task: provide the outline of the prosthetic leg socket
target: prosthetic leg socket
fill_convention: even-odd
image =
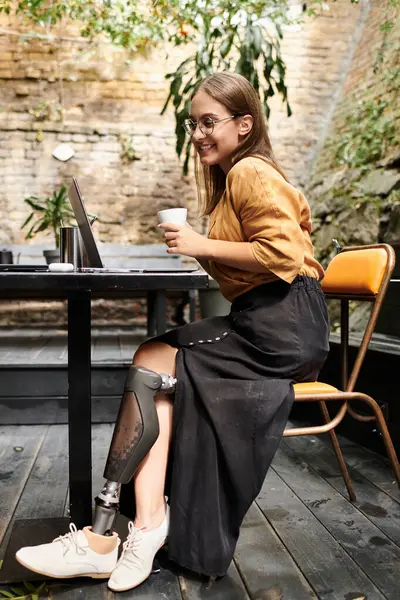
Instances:
[[[98,534],[105,534],[111,531],[119,508],[119,497],[121,484],[129,482],[139,466],[159,436],[159,423],[154,401],[155,394],[159,391],[171,393],[175,391],[176,379],[170,375],[160,374],[142,367],[131,366],[125,384],[124,391],[104,472],[104,476],[107,480],[101,492],[95,499],[96,505],[94,523],[91,531]]]

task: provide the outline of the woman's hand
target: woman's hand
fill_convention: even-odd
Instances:
[[[162,223],[157,226],[164,231],[164,237],[168,248],[167,252],[171,254],[180,254],[197,258],[208,258],[208,249],[210,240],[192,229],[191,226],[185,225],[179,225],[167,223]]]

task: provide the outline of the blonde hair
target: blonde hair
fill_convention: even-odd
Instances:
[[[253,127],[231,156],[233,165],[245,157],[252,156],[261,158],[272,165],[283,177],[287,179],[277,163],[273,153],[271,144],[268,134],[266,121],[259,97],[255,89],[246,78],[238,74],[224,72],[212,74],[198,84],[192,95],[192,99],[199,91],[203,91],[226,108],[233,115],[238,116],[251,115],[253,119]],[[200,209],[203,216],[211,213],[224,193],[226,181],[226,175],[219,165],[202,165],[196,152],[195,159],[195,173]]]

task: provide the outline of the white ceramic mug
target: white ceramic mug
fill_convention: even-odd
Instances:
[[[180,225],[185,225],[187,218],[187,208],[171,208],[173,209],[168,209],[157,212],[158,219],[160,224],[163,223],[168,223]]]

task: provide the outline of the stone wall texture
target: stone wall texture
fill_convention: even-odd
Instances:
[[[314,230],[316,246],[320,257],[328,259],[334,251],[331,242],[332,238],[338,238],[343,245],[365,244],[386,241],[390,243],[400,243],[400,199],[399,195],[400,169],[399,147],[400,141],[400,107],[399,100],[400,78],[400,10],[393,9],[389,0],[373,0],[364,26],[332,118],[328,134],[314,163],[312,181],[308,195],[314,210]],[[382,140],[382,156],[377,160],[368,160],[357,168],[338,164],[336,153],[338,146],[362,114],[361,107],[370,102],[377,103],[381,101],[387,102],[383,117],[388,120],[393,130],[393,136]],[[369,118],[361,123],[365,134],[373,135],[375,123]],[[392,30],[386,35],[381,26],[387,20],[392,23]]]
[[[325,164],[332,168],[332,157],[336,141],[344,132],[346,119],[350,116],[356,114],[358,101],[383,99],[389,103],[388,113],[398,132],[400,120],[399,99],[399,81],[400,59],[399,53],[400,37],[400,12],[399,8],[393,8],[391,0],[371,0],[368,13],[352,58],[351,67],[347,73],[342,90],[335,108],[332,120],[329,125],[329,135],[314,164],[314,169],[317,173],[326,171]],[[382,25],[387,21],[391,21],[391,31],[387,34],[382,29]],[[390,149],[395,152],[395,147]]]
[[[331,123],[314,162],[307,194],[312,206],[315,244],[317,254],[323,264],[327,264],[336,251],[332,241],[335,237],[343,247],[385,242],[393,245],[397,252],[397,263],[400,255],[400,106],[399,100],[400,80],[400,10],[394,8],[389,0],[372,0],[361,34],[332,117]],[[365,159],[352,164],[340,164],[337,151],[344,140],[351,140],[351,153],[369,146],[364,140],[379,141],[380,156],[375,157],[369,152],[364,152]],[[352,303],[350,325],[353,330],[362,330],[370,311],[365,305]],[[381,102],[387,103],[381,118],[367,117],[363,109],[367,106],[376,106]],[[339,327],[339,306],[331,306],[331,323],[334,328]],[[394,323],[388,327],[378,323],[377,331],[394,335],[397,327]],[[379,132],[385,119],[390,125],[391,131],[381,137]],[[381,27],[388,21],[392,26],[388,33]],[[389,294],[391,303],[395,303],[394,296]]]

